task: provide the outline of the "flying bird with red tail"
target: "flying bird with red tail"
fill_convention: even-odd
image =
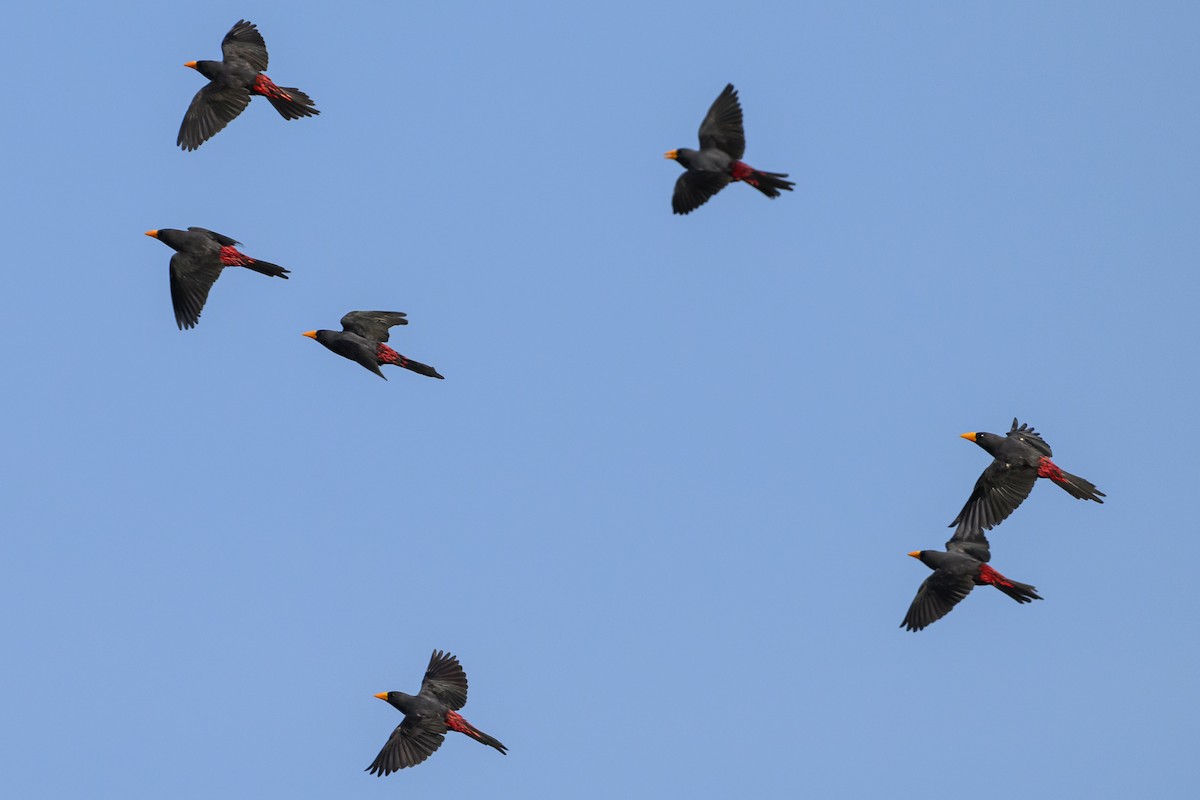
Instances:
[[[732,84],[728,84],[710,108],[699,129],[700,150],[681,148],[667,152],[664,157],[677,161],[686,171],[676,182],[672,202],[674,214],[687,214],[696,209],[731,182],[738,181],[747,183],[771,199],[780,196],[781,190],[791,191],[795,183],[785,180],[788,174],[759,171],[741,161],[745,148],[742,112],[737,93]]]
[[[145,235],[155,238],[177,251],[170,260],[170,292],[178,329],[195,328],[211,288],[225,267],[243,267],[268,276],[287,279],[289,271],[275,264],[252,258],[238,251],[236,247],[240,243],[230,237],[199,227],[189,227],[186,231],[174,229],[162,229],[147,231]]]
[[[466,675],[455,656],[435,649],[432,655],[419,691],[416,696],[394,691],[379,693],[373,696],[387,702],[405,715],[373,762],[365,771],[380,776],[422,763],[440,747],[447,731],[460,732],[506,755],[507,749],[500,741],[478,729],[457,713],[466,703],[468,687]]]
[[[344,331],[318,330],[307,331],[302,334],[313,339],[332,351],[359,364],[386,380],[380,368],[383,364],[392,364],[429,377],[440,379],[445,378],[432,367],[404,356],[385,344],[389,339],[389,329],[394,326],[408,324],[406,313],[383,311],[353,311],[346,314],[340,322]]]
[[[264,73],[268,66],[268,55],[264,40],[254,24],[240,19],[222,39],[223,61],[202,60],[186,62],[184,66],[194,69],[211,81],[196,93],[183,119],[176,143],[186,151],[195,150],[221,130],[247,107],[253,95],[264,96],[286,121],[320,114],[311,98],[299,89],[278,86]]]
[[[949,526],[961,530],[990,530],[1007,518],[1028,496],[1038,478],[1045,478],[1054,482],[1075,498],[1103,503],[1106,495],[1085,479],[1062,470],[1051,459],[1052,449],[1033,428],[1014,420],[1011,429],[1005,436],[984,432],[963,433],[960,437],[974,442],[994,457],[993,461],[981,474],[966,504]]]
[[[909,631],[919,631],[943,617],[978,585],[990,585],[1022,604],[1042,599],[1036,592],[1035,587],[1009,579],[988,565],[990,558],[989,542],[981,530],[965,531],[959,530],[946,544],[946,552],[931,550],[912,551],[907,555],[919,559],[934,572],[922,583],[901,625]]]

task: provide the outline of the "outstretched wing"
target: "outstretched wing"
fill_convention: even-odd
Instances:
[[[177,145],[188,151],[194,150],[221,130],[244,110],[250,102],[250,94],[245,88],[233,87],[218,89],[215,84],[210,82],[196,93],[183,119],[177,138]]]
[[[203,264],[194,256],[184,253],[176,253],[170,260],[170,291],[176,319],[179,329],[192,328],[197,324],[211,288],[221,273],[221,267]]]
[[[420,764],[436,751],[442,744],[446,728],[444,722],[435,717],[418,717],[409,714],[395,729],[373,762],[365,771],[378,776],[384,776],[401,769]]]
[[[223,38],[221,47],[225,59],[237,58],[246,61],[254,69],[260,72],[266,71],[268,67],[268,55],[264,40],[254,24],[244,20],[239,20]]]
[[[215,241],[222,246],[235,246],[241,243],[236,240],[223,234],[221,234],[201,227],[191,226],[187,229],[191,232],[195,232],[204,234]]]
[[[1010,465],[997,459],[986,468],[976,483],[968,500],[949,527],[957,527],[956,536],[974,531],[990,530],[1007,518],[1029,495],[1037,479],[1037,469],[1023,465]]]
[[[948,552],[955,552],[964,554],[985,563],[990,561],[990,555],[989,542],[981,529],[959,528],[946,543],[945,547]]]
[[[688,170],[679,177],[676,183],[672,200],[673,211],[677,214],[687,214],[701,206],[730,182],[730,175],[723,173],[694,170]]]
[[[1048,443],[1030,426],[1026,424],[1022,424],[1018,427],[1017,418],[1014,417],[1011,430],[1005,435],[1010,439],[1016,439],[1032,447],[1044,456],[1049,457],[1053,455],[1052,451]]]
[[[942,570],[935,570],[921,585],[901,625],[909,631],[919,631],[945,616],[958,603],[970,593],[974,586],[972,578],[968,576],[954,576]]]
[[[365,338],[381,342],[387,342],[389,338],[389,327],[408,324],[405,312],[371,311],[353,311],[346,314],[340,321],[344,331],[354,333]]]
[[[468,683],[465,673],[455,656],[435,649],[428,665],[419,694],[432,696],[453,710],[459,710],[464,706],[467,700]]]
[[[711,106],[699,129],[700,149],[718,148],[731,156],[735,160],[743,158],[745,147],[742,112],[737,93],[732,84],[728,84]]]

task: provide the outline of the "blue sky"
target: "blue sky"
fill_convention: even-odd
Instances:
[[[1194,489],[1199,122],[1194,4],[764,3],[440,4],[436,5],[217,3],[29,4],[14,10],[5,52],[7,288],[3,295],[7,461],[2,625],[6,794],[23,798],[396,797],[924,797],[938,786],[963,785],[977,798],[1187,796],[1197,684]],[[1037,588],[1046,600],[1021,607],[985,586],[920,635],[896,628],[927,569],[904,553],[939,546],[988,457],[958,433],[1005,430],[1015,415],[1044,433],[1060,464],[1108,492],[1102,507],[1044,485],[991,537],[994,567]],[[264,32],[275,82],[309,92],[322,115],[285,124],[262,99],[194,154],[173,146],[181,116],[203,81],[182,62],[218,56],[221,36],[243,16]],[[471,679],[465,717],[509,746],[507,758],[455,734],[426,764],[380,780],[363,773],[401,716],[371,694],[415,690],[432,649],[456,652]],[[727,81],[740,89],[751,165],[791,174],[797,189],[774,202],[735,184],[686,219],[669,213],[678,167],[661,153],[694,144],[698,122]],[[242,240],[246,252],[293,270],[287,283],[232,269],[216,284],[197,330],[176,331],[166,284],[170,251],[143,230],[203,225]],[[386,383],[299,335],[358,308],[406,310],[394,347],[441,370],[444,383],[391,369]]]

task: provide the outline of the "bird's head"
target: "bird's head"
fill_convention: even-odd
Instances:
[[[990,453],[994,453],[994,448],[1004,438],[994,434],[985,432],[969,432],[959,435],[963,438],[973,442]]]
[[[374,697],[383,700],[399,710],[404,711],[402,704],[402,699],[408,696],[400,692],[381,692],[374,695]]]
[[[687,168],[691,162],[691,156],[695,151],[685,148],[678,149],[669,151],[663,155],[665,158],[677,161],[682,167]]]
[[[188,68],[194,69],[210,80],[214,79],[220,70],[221,62],[206,60],[194,61],[185,62],[184,66]]]
[[[946,552],[935,550],[920,550],[910,552],[906,554],[920,561],[931,569],[937,569],[944,563],[947,556]]]
[[[325,343],[322,335],[328,333],[328,331],[318,330],[312,330],[303,332],[302,336],[308,337],[318,342],[323,344]]]
[[[179,250],[183,241],[185,232],[173,229],[158,229],[156,230],[145,231],[145,235],[155,238],[174,249]]]

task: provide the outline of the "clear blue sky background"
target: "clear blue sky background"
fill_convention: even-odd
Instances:
[[[26,798],[567,797],[926,797],[937,790],[983,798],[1190,796],[1198,693],[1196,476],[1198,183],[1197,6],[1187,3],[673,3],[303,4],[213,3],[26,3],[9,11],[5,83],[4,493],[2,778],[6,796]],[[1006,430],[1014,414],[1042,430],[1061,464],[1109,493],[1106,505],[1084,504],[1045,484],[992,537],[994,566],[1047,598],[1024,607],[985,587],[920,635],[896,628],[927,569],[904,552],[939,546],[988,457],[958,433]],[[174,147],[180,118],[202,81],[183,61],[218,57],[221,37],[242,16],[261,26],[276,82],[308,91],[322,116],[285,124],[262,99],[195,154]],[[466,717],[510,746],[507,758],[455,734],[427,764],[380,780],[363,772],[401,717],[372,693],[416,689],[434,647],[458,653],[471,679]],[[698,122],[727,81],[741,90],[751,165],[792,174],[797,190],[773,202],[736,184],[688,218],[669,213],[678,167],[661,153],[695,143]],[[294,270],[288,283],[232,269],[216,284],[197,330],[176,331],[168,298],[168,250],[143,230],[203,225],[244,241],[244,251]],[[444,383],[390,368],[387,383],[299,335],[359,308],[409,312],[392,344],[446,374]]]

